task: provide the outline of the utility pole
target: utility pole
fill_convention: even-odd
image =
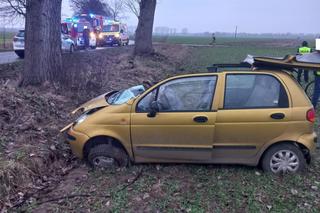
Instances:
[[[235,34],[235,40],[237,37],[238,25],[237,27],[236,25]]]

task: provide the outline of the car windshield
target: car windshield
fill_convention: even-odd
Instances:
[[[119,25],[118,24],[114,24],[112,25],[107,25],[103,26],[103,32],[119,32]]]
[[[136,97],[143,93],[145,90],[144,86],[142,85],[137,85],[139,86],[135,86],[128,89],[122,90],[111,95],[112,96],[107,97],[107,100],[108,104],[114,105],[118,105],[123,104],[130,100],[131,99]]]

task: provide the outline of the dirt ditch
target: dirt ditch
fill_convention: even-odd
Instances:
[[[69,112],[81,103],[89,99],[111,90],[124,88],[142,83],[144,80],[157,81],[175,73],[179,66],[179,62],[189,53],[185,47],[178,48],[168,45],[156,46],[156,54],[148,58],[132,57],[132,48],[118,48],[65,55],[63,62],[63,68],[67,73],[67,85],[53,85],[46,83],[40,87],[27,87],[21,88],[17,87],[20,74],[23,67],[23,62],[8,64],[0,66],[0,162],[0,207],[1,211],[19,208],[24,205],[30,205],[37,200],[38,194],[49,194],[53,185],[58,190],[68,190],[68,185],[74,182],[74,172],[82,172],[82,169],[72,170],[80,166],[70,153],[68,145],[64,143],[64,137],[58,132],[61,128],[74,118],[70,117]],[[58,185],[61,181],[66,184]]]

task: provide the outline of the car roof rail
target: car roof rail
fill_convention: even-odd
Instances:
[[[226,71],[224,70],[228,69],[232,68],[232,70],[247,70],[252,67],[252,65],[246,62],[240,62],[242,63],[234,64],[214,64],[211,66],[207,67],[208,72],[213,72]]]

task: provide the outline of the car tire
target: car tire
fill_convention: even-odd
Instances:
[[[70,46],[70,51],[69,49],[70,54],[74,53],[75,49],[74,45],[72,43]]]
[[[98,47],[96,46],[91,46],[90,45],[91,49],[96,49]]]
[[[305,170],[306,166],[306,160],[302,152],[298,147],[293,144],[285,143],[281,143],[283,144],[278,144],[273,146],[267,150],[263,157],[262,162],[262,168],[265,172],[270,173],[276,174],[291,173],[297,173],[302,172]]]
[[[121,148],[116,147],[111,144],[101,144],[93,147],[89,150],[88,157],[88,161],[90,165],[94,168],[99,169],[110,169],[115,168],[124,167],[128,166],[129,162],[129,160],[128,156],[125,151]]]
[[[23,59],[24,57],[24,51],[22,50],[19,50],[15,51],[16,55],[20,58]]]

